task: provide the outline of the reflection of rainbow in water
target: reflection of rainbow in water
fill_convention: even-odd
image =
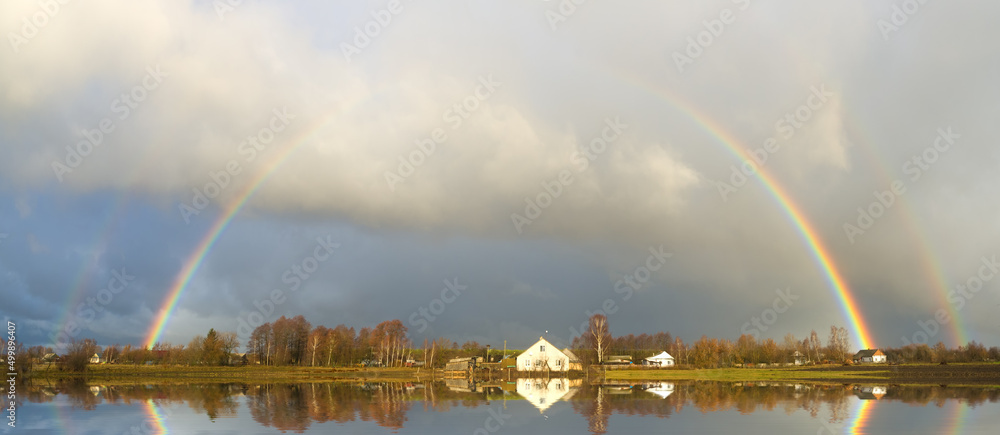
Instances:
[[[865,429],[870,419],[872,410],[875,404],[876,400],[858,400],[859,404],[854,418],[847,433],[853,435],[866,433]]]
[[[151,429],[151,435],[165,435],[169,433],[164,423],[164,420],[151,398],[144,402],[144,409],[146,413],[147,421],[143,423],[143,429]]]
[[[949,401],[945,406],[954,406],[954,410],[944,424],[940,431],[936,431],[935,433],[954,435],[963,433],[963,424],[968,417],[968,407],[963,401],[958,400],[953,402]],[[858,400],[859,404],[851,424],[846,433],[853,435],[859,435],[867,433],[866,429],[870,424],[873,409],[876,405],[877,400]]]
[[[959,400],[954,403],[955,410],[951,417],[950,421],[947,421],[944,429],[939,433],[946,434],[959,434],[963,433],[963,424],[969,416],[968,413],[969,408],[963,400]]]

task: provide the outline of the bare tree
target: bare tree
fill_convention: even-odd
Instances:
[[[842,327],[839,328],[832,324],[830,331],[830,336],[828,342],[828,348],[830,349],[830,353],[836,357],[841,362],[845,360],[847,356],[848,346],[848,337],[846,329]]]
[[[808,348],[811,355],[812,361],[819,361],[820,357],[819,354],[819,350],[821,346],[820,340],[816,331],[812,330],[810,335],[808,339]]]
[[[606,315],[601,314],[593,314],[589,320],[588,330],[585,334],[588,345],[595,350],[597,358],[598,364],[602,364],[605,354],[612,339]]]

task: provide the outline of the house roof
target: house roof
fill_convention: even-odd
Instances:
[[[515,357],[516,358],[520,358],[527,355],[529,350],[540,344],[544,344],[550,346],[553,351],[559,352],[567,356],[570,361],[575,362],[579,361],[579,359],[574,353],[570,352],[568,348],[561,350],[543,337],[540,337],[538,341],[527,348],[528,349]]]
[[[561,351],[569,358],[570,362],[578,362],[580,361],[579,357],[568,348],[566,348]]]
[[[646,360],[660,360],[675,359],[665,351],[664,351],[659,354],[646,358]]]

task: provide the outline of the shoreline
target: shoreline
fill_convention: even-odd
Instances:
[[[535,376],[524,376],[523,372],[513,377],[548,378],[564,377],[585,378],[591,381],[694,381],[761,382],[786,381],[820,383],[903,384],[924,385],[971,385],[1000,387],[1000,363],[957,363],[947,365],[915,364],[893,366],[879,365],[840,366],[830,365],[763,368],[733,368],[699,369],[678,368],[660,369],[634,368],[568,373],[551,372],[546,375],[540,372]],[[159,366],[98,365],[90,367],[87,373],[73,373],[60,371],[53,367],[35,367],[31,375],[32,382],[61,381],[81,381],[89,383],[151,383],[155,384],[253,382],[282,383],[309,382],[420,382],[469,377],[439,369],[413,368],[349,368],[274,366]],[[501,373],[495,373],[492,379],[506,379]],[[477,374],[476,378],[485,381],[491,379]]]

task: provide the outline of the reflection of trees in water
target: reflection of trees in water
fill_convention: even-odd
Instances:
[[[213,418],[237,415],[239,395],[244,395],[252,418],[260,424],[285,431],[306,431],[312,423],[366,421],[395,430],[405,426],[410,405],[419,400],[427,411],[448,412],[454,407],[480,407],[512,396],[495,386],[484,388],[473,384],[466,389],[450,388],[442,382],[422,384],[402,383],[331,383],[247,385],[239,384],[99,386],[76,380],[46,384],[34,383],[19,396],[33,403],[52,402],[57,395],[65,395],[72,406],[92,411],[100,403],[142,404],[151,399],[161,406],[182,402],[198,413]],[[781,410],[788,414],[802,410],[817,418],[824,407],[828,408],[831,421],[840,422],[852,417],[852,405],[858,398],[871,396],[870,389],[866,396],[863,389],[852,386],[766,383],[676,382],[672,393],[664,399],[644,390],[643,384],[610,386],[582,385],[569,402],[574,411],[586,418],[591,432],[597,434],[607,433],[609,417],[615,414],[668,418],[688,405],[703,413],[734,409],[745,414],[763,410]],[[971,407],[1000,401],[1000,388],[922,386],[910,387],[889,386],[880,401],[899,401],[916,406],[943,406],[946,401],[960,399]]]
[[[607,433],[609,416],[616,414],[647,416],[666,418],[688,406],[705,413],[729,410],[736,410],[744,414],[762,411],[782,410],[787,414],[802,410],[817,418],[821,409],[827,406],[831,422],[841,422],[852,418],[852,404],[861,395],[854,386],[762,383],[728,383],[698,382],[676,384],[674,392],[665,399],[643,391],[642,383],[629,387],[620,385],[608,386],[584,385],[571,401],[572,408],[587,419],[590,431],[595,434]],[[925,406],[932,403],[938,407],[948,400],[960,399],[974,407],[987,401],[994,403],[1000,400],[1000,389],[976,388],[947,388],[936,386],[900,387],[894,385],[880,401],[899,401],[916,406]]]
[[[311,383],[307,384],[285,384],[253,386],[248,391],[248,404],[252,418],[262,425],[275,427],[280,430],[302,432],[314,422],[321,423],[331,421],[342,423],[356,420],[373,422],[383,427],[394,429],[402,428],[412,400],[411,395],[412,385],[402,383],[362,384]]]
[[[232,384],[209,384],[207,385],[197,385],[191,386],[193,390],[185,398],[189,407],[197,413],[205,413],[212,422],[218,417],[235,417],[237,414],[238,402],[234,396],[243,393],[243,387]]]

